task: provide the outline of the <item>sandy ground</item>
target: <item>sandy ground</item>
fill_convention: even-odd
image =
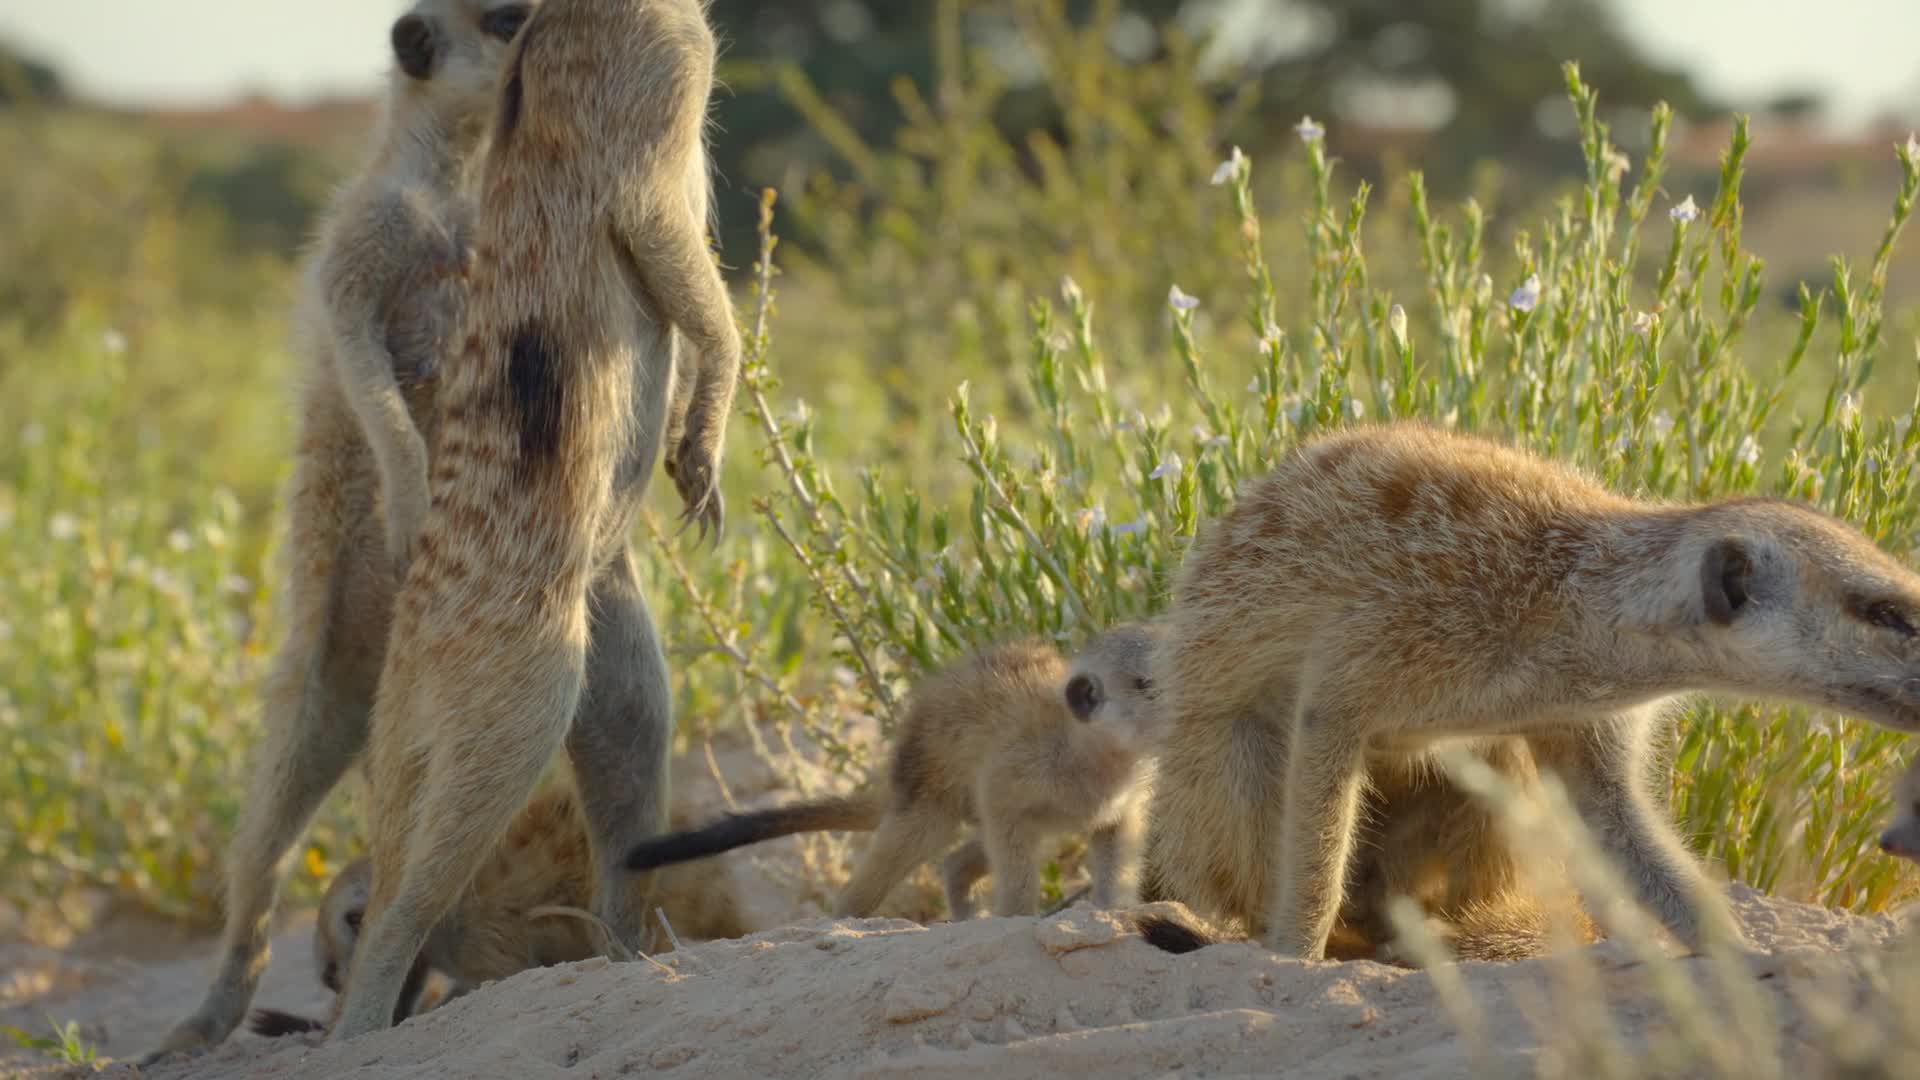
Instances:
[[[592,961],[521,973],[352,1044],[328,1045],[309,1035],[267,1040],[243,1031],[210,1055],[138,1072],[129,1064],[197,1001],[209,972],[210,944],[127,923],[70,951],[0,946],[0,1025],[45,1031],[45,1016],[75,1021],[110,1063],[101,1075],[162,1078],[347,1077],[606,1078],[624,1076],[1050,1077],[1066,1073],[1105,1077],[1287,1075],[1315,1078],[1479,1076],[1486,1072],[1429,975],[1370,963],[1301,963],[1237,942],[1172,957],[1145,944],[1124,917],[1079,906],[1051,917],[920,924],[900,919],[830,920],[792,886],[800,850],[783,842],[739,865],[735,876],[765,931],[737,940],[695,944],[652,963]],[[1452,967],[1480,1005],[1494,1055],[1527,1073],[1552,1062],[1572,1024],[1549,1003],[1576,999],[1580,1021],[1609,1016],[1628,1044],[1643,1047],[1658,1039],[1665,1022],[1648,974],[1618,942],[1586,949],[1594,982],[1566,998],[1562,964],[1554,959]],[[1745,978],[1775,1008],[1789,1058],[1818,1035],[1822,1009],[1866,992],[1860,965],[1885,956],[1900,927],[1892,917],[1860,918],[1778,900],[1735,886],[1732,897],[1752,939],[1774,957],[1763,978]],[[255,1004],[323,1016],[330,1000],[311,967],[308,914],[282,928]],[[772,774],[738,759],[723,762],[736,799],[751,804],[777,796]],[[83,1074],[11,1048],[0,1052],[0,1075],[44,1077]],[[1711,982],[1705,961],[1685,960],[1680,967],[1704,985]]]

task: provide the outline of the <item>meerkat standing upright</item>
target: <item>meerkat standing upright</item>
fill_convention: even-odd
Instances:
[[[1256,483],[1195,544],[1180,575],[1157,675],[1168,717],[1149,859],[1170,894],[1199,908],[1238,914],[1275,950],[1319,959],[1340,912],[1365,775],[1373,761],[1417,758],[1436,743],[1518,735],[1568,784],[1578,808],[1646,905],[1683,944],[1744,940],[1729,907],[1644,790],[1651,738],[1671,721],[1671,703],[1683,692],[1746,693],[1842,709],[1900,731],[1920,729],[1920,579],[1851,527],[1798,503],[1754,498],[1687,506],[1633,500],[1608,490],[1573,469],[1489,442],[1411,423],[1332,434],[1302,447]]]
[[[639,870],[674,865],[774,837],[824,829],[876,830],[876,835],[833,905],[836,917],[870,916],[915,866],[948,850],[963,825],[977,825],[977,834],[945,855],[943,874],[950,914],[958,920],[971,914],[969,894],[981,876],[991,873],[995,915],[1034,914],[1039,901],[1038,846],[1049,834],[1088,829],[1093,902],[1100,907],[1125,906],[1137,898],[1139,847],[1157,723],[1149,672],[1151,650],[1160,630],[1149,622],[1114,627],[1093,638],[1069,664],[1044,641],[1022,640],[980,649],[916,683],[890,755],[885,783],[872,790],[729,816],[704,827],[653,838],[629,853],[629,866]]]
[[[681,442],[667,451],[688,518],[717,535],[724,519],[717,488],[722,443],[741,354],[730,300],[704,238],[711,184],[703,131],[715,60],[715,40],[699,0],[547,0],[518,35],[496,103],[493,135],[481,175],[470,299],[459,350],[444,367],[428,512],[399,595],[369,738],[369,847],[375,871],[363,931],[332,1036],[347,1040],[388,1025],[428,932],[450,910],[562,744],[589,681],[589,630],[601,617],[589,587],[610,559],[625,559],[625,540],[667,427],[677,373],[676,336],[696,358]],[[633,761],[631,748],[607,746],[610,761]]]
[[[249,787],[225,862],[226,897],[219,969],[197,1011],[172,1029],[148,1059],[218,1044],[241,1023],[268,958],[268,923],[290,848],[363,747],[382,658],[404,526],[381,526],[413,513],[402,507],[425,482],[426,465],[417,452],[436,427],[435,393],[442,356],[461,319],[473,210],[466,190],[479,155],[508,46],[534,4],[499,0],[416,0],[389,33],[394,65],[371,151],[359,174],[333,197],[308,258],[294,315],[294,341],[302,378],[297,459],[284,499],[288,530],[281,551],[285,632],[264,683],[264,739],[253,755]],[[627,727],[621,715],[667,693],[662,671],[657,692],[638,689],[645,680],[622,673],[607,684],[600,724]],[[606,634],[615,648],[639,639],[611,602]],[[631,807],[621,804],[605,815],[631,819]],[[606,736],[631,742],[630,731]]]

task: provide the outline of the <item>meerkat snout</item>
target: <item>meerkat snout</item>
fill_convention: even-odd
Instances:
[[[418,14],[408,14],[395,21],[391,33],[391,42],[397,62],[407,76],[417,81],[424,81],[432,76],[436,55],[434,27],[428,19]]]

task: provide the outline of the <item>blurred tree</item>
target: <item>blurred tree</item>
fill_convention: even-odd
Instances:
[[[50,66],[27,56],[9,44],[0,41],[0,106],[22,102],[57,103],[67,99],[64,83],[56,70]]]
[[[1010,85],[996,119],[1011,135],[1038,128],[1064,134],[1057,109],[1030,70],[1030,53],[1021,45],[1019,11],[1034,4],[1063,4],[1074,18],[1110,17],[1109,45],[1124,60],[1150,60],[1163,54],[1169,29],[1203,43],[1204,70],[1222,97],[1257,82],[1262,103],[1251,128],[1231,133],[1252,151],[1283,137],[1303,113],[1331,120],[1337,150],[1341,126],[1442,132],[1423,152],[1421,164],[1441,190],[1488,155],[1513,164],[1551,165],[1574,153],[1553,129],[1564,100],[1560,63],[1574,58],[1608,105],[1640,108],[1665,99],[1683,115],[1698,115],[1710,108],[1685,74],[1650,61],[1618,27],[1605,0],[1187,0],[953,0],[964,43],[992,57]],[[716,113],[724,136],[716,147],[723,183],[721,206],[731,252],[752,217],[747,193],[765,184],[790,187],[802,170],[834,159],[826,142],[804,128],[771,75],[782,65],[793,64],[862,138],[878,142],[902,121],[889,84],[903,76],[936,98],[935,28],[949,0],[713,0],[712,13],[727,42],[722,71],[732,92],[721,94]]]

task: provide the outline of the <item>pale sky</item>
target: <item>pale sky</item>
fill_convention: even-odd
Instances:
[[[191,104],[220,100],[242,90],[258,89],[291,99],[338,92],[362,93],[375,86],[386,63],[386,28],[404,5],[398,0],[0,0],[0,34],[53,61],[84,93],[120,103]],[[1627,27],[1654,55],[1691,68],[1709,93],[1746,106],[1781,90],[1804,87],[1826,92],[1841,120],[1856,121],[1883,107],[1920,112],[1920,0],[1614,0]]]

